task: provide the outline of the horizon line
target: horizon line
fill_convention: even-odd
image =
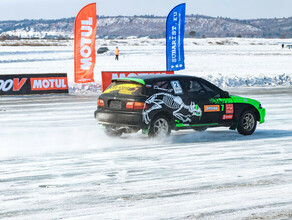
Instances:
[[[292,18],[292,16],[288,17],[282,17],[260,18],[251,18],[247,19],[235,18],[219,16],[211,16],[199,14],[186,14],[186,17],[197,17],[197,16],[209,18],[215,18],[213,19],[219,18],[224,19],[239,20],[244,21],[249,20],[253,20],[268,19],[266,20],[275,19],[287,19]],[[138,17],[157,18],[165,18],[168,16],[163,16],[150,14],[146,14],[144,15],[97,15],[97,18],[103,18],[122,17]],[[12,20],[11,19],[7,20],[0,20],[0,22],[14,21],[18,21],[35,20],[35,21],[40,20],[55,20],[70,19],[74,19],[77,17],[75,16],[76,17],[71,17],[53,18],[28,18]]]

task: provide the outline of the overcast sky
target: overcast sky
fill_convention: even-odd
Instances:
[[[0,0],[0,20],[43,19],[53,19],[75,17],[80,9],[88,3],[97,2],[97,14],[106,16],[115,15],[152,15],[166,16],[173,7],[181,3],[186,3],[186,14],[197,14],[217,17],[218,16],[242,19],[261,18],[288,17],[292,17],[292,0],[187,0],[183,1],[173,0],[94,0],[96,1],[88,0]]]

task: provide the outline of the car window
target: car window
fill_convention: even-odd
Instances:
[[[190,80],[189,86],[188,88],[188,92],[201,92],[199,91],[204,90],[204,88],[200,85],[198,81],[194,80]]]
[[[155,93],[164,92],[173,93],[173,89],[169,81],[158,81],[153,83],[153,88]]]
[[[213,89],[203,82],[201,82],[202,87],[206,90],[206,94],[205,95],[206,97],[210,97],[211,98],[212,96],[212,99],[215,95],[220,94],[218,92]]]

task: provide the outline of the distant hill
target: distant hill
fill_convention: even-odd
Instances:
[[[185,37],[192,37],[200,38],[209,37],[244,37],[267,38],[292,38],[292,17],[286,18],[262,19],[242,20],[218,17],[218,18],[199,15],[186,16],[186,20]],[[166,17],[144,16],[116,16],[114,17],[98,17],[97,24],[97,35],[101,38],[124,38],[132,36],[141,37],[148,36],[151,38],[160,38],[165,36],[165,29]],[[0,39],[15,38],[65,39],[74,37],[74,18],[63,18],[65,19],[51,20],[32,20],[10,21],[0,21]]]

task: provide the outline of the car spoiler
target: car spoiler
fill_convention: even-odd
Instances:
[[[121,82],[121,81],[124,82],[129,82],[130,81],[142,84],[143,85],[145,85],[145,81],[143,79],[135,78],[120,78],[118,79],[112,79],[112,82],[118,81]]]

